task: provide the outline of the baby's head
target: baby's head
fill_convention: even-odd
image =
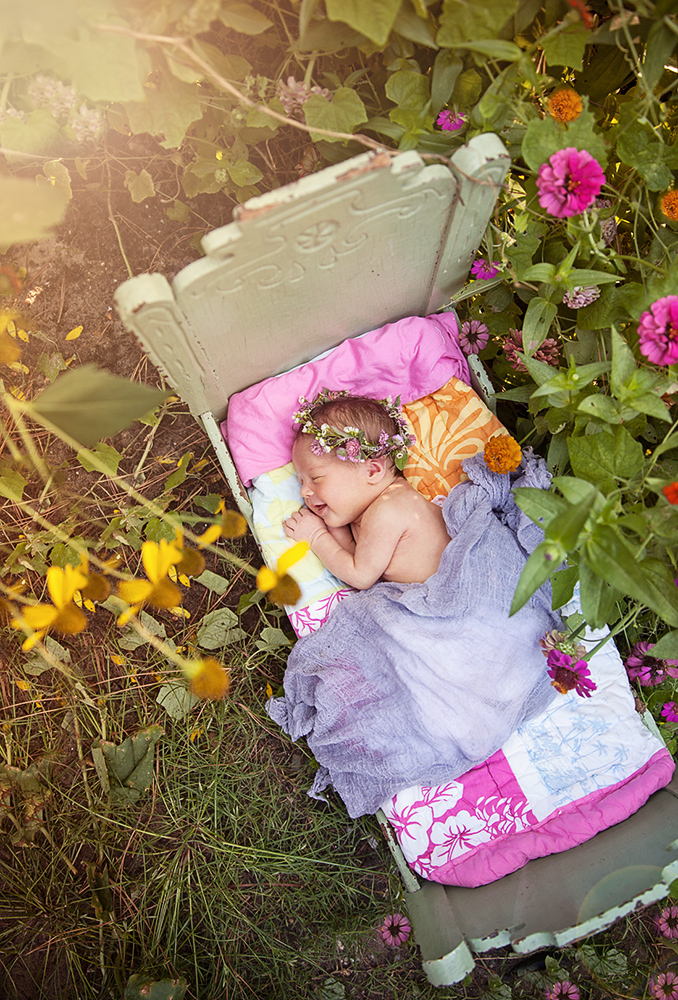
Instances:
[[[399,398],[394,402],[390,399],[378,400],[363,396],[353,396],[346,392],[323,389],[310,403],[301,396],[300,409],[293,417],[301,426],[297,440],[303,435],[309,435],[316,439],[310,445],[311,452],[317,456],[332,455],[344,462],[363,463],[371,459],[383,458],[387,469],[392,469],[394,475],[401,475],[407,461],[407,450],[414,442],[400,411]]]

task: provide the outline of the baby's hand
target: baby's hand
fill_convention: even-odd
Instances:
[[[306,508],[302,508],[283,522],[285,535],[298,541],[307,540],[310,546],[314,538],[319,534],[327,530],[326,526],[323,520]]]

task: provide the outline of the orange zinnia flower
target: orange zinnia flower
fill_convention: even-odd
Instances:
[[[669,190],[662,198],[660,203],[661,211],[666,217],[672,221],[678,221],[678,190]]]
[[[674,505],[678,505],[678,481],[676,481],[662,488],[664,495],[669,503]]]
[[[230,675],[227,669],[214,658],[209,657],[196,661],[185,662],[182,668],[189,681],[189,686],[192,693],[199,697],[214,700],[220,700],[224,698],[230,688]]]
[[[516,470],[522,459],[522,452],[518,443],[510,435],[501,435],[490,439],[487,444],[484,453],[484,460],[490,470],[496,473],[503,474]]]
[[[548,102],[548,111],[556,120],[562,123],[570,122],[576,120],[581,114],[583,107],[582,99],[578,93],[571,88],[567,87],[561,87],[554,91],[551,95]]]

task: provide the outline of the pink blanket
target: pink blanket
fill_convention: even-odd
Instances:
[[[457,320],[453,312],[426,317],[408,317],[370,332],[359,338],[348,339],[332,350],[331,354],[259,383],[230,398],[227,419],[221,426],[242,481],[248,487],[254,477],[291,462],[291,451],[295,436],[292,414],[297,409],[299,396],[311,399],[323,388],[344,389],[378,398],[401,396],[402,403],[409,403],[437,390],[454,376],[468,383],[469,374],[467,362],[459,344]]]

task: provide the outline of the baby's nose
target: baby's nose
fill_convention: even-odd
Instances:
[[[309,485],[305,485],[301,487],[301,495],[303,499],[310,497],[313,493],[312,489]]]

